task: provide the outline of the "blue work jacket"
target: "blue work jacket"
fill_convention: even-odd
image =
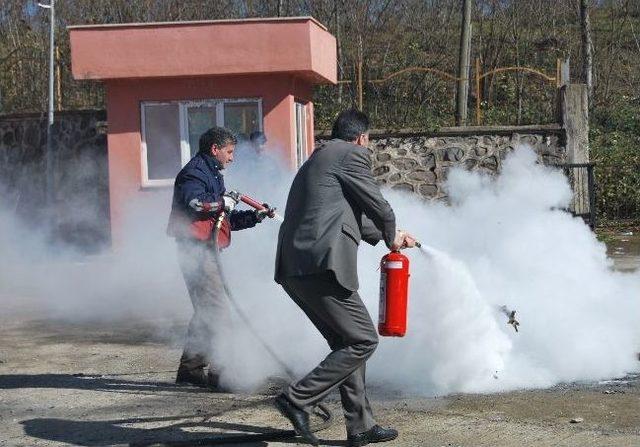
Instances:
[[[221,172],[222,166],[216,158],[210,155],[201,152],[196,155],[184,166],[175,179],[172,206],[167,232],[169,236],[180,238],[194,238],[191,230],[193,222],[202,221],[212,221],[217,218],[223,206],[223,196],[225,192],[224,178]],[[250,210],[245,211],[233,210],[228,217],[230,226],[233,231],[254,227],[258,221],[256,213]]]

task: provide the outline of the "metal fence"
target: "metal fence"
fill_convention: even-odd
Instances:
[[[593,229],[597,226],[596,184],[594,169],[595,163],[567,163],[555,166],[563,170],[568,179],[573,192],[573,198],[569,210],[573,215],[583,218],[586,223]]]
[[[604,159],[598,162],[595,176],[598,192],[596,203],[599,219],[609,222],[640,222],[640,163],[634,160],[630,160],[626,162],[614,161]]]
[[[336,87],[326,89],[332,100],[319,101],[323,106],[327,103],[342,104],[344,94],[360,109],[396,128],[419,127],[427,123],[431,126],[453,126],[453,119],[456,112],[450,98],[457,82],[465,81],[475,104],[474,119],[470,116],[456,125],[476,123],[474,125],[497,124],[511,124],[515,125],[545,123],[552,122],[557,114],[556,105],[557,90],[569,82],[569,60],[556,59],[554,74],[550,66],[538,68],[526,66],[483,67],[480,59],[476,58],[474,67],[470,70],[469,76],[461,78],[457,74],[449,72],[453,67],[408,66],[391,73],[381,73],[377,68],[364,66],[363,60],[355,62],[351,71],[351,79],[340,79]],[[522,107],[513,104],[534,97],[541,100],[527,102],[527,113],[523,114]],[[515,73],[517,77],[494,83],[494,79]],[[517,101],[510,96],[514,90]]]

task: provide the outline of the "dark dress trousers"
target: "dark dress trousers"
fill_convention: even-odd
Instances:
[[[357,262],[358,244],[363,240],[373,245],[382,240],[390,247],[395,236],[395,215],[372,176],[370,152],[367,148],[335,138],[318,147],[297,173],[288,196],[284,219],[279,234],[274,278],[304,312],[327,341],[332,351],[322,362],[302,379],[290,385],[285,394],[298,407],[304,409],[315,405],[335,389],[339,388],[346,421],[348,435],[369,430],[375,423],[365,392],[365,363],[375,350],[378,340],[374,324],[358,293]]]

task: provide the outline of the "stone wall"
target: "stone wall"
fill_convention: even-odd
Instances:
[[[91,110],[56,113],[53,126],[54,182],[54,204],[46,204],[45,184],[46,174],[45,154],[47,121],[44,115],[28,114],[0,116],[0,186],[2,190],[2,207],[22,217],[23,221],[43,225],[43,218],[52,221],[54,231],[51,237],[71,244],[84,251],[95,251],[109,242],[109,214],[107,152],[106,136],[104,130],[106,115],[104,111]]]
[[[373,162],[374,174],[380,183],[398,189],[419,193],[426,198],[444,198],[443,184],[451,168],[461,166],[468,170],[486,172],[492,174],[499,172],[506,155],[517,147],[523,145],[532,147],[538,155],[540,162],[547,164],[559,164],[567,161],[565,147],[561,139],[562,131],[558,125],[541,126],[453,128],[442,129],[436,133],[398,133],[372,132],[370,148],[373,152]]]
[[[45,169],[46,117],[42,115],[22,115],[0,116],[0,205],[38,225],[45,219],[53,220],[57,239],[66,241],[84,250],[97,250],[110,242],[109,199],[105,111],[91,111],[57,112],[54,127],[54,205],[45,207]],[[400,131],[371,131],[371,146],[373,153],[374,173],[379,182],[392,188],[412,191],[427,198],[444,199],[446,195],[443,185],[451,168],[461,166],[466,169],[494,173],[499,172],[505,156],[519,145],[529,145],[536,151],[541,162],[547,164],[571,163],[588,161],[588,118],[585,105],[585,86],[568,85],[559,90],[560,111],[557,124],[536,126],[442,128],[438,132]],[[584,184],[572,182],[576,197],[583,197]],[[328,134],[316,135],[318,141],[328,139]],[[584,209],[590,203],[585,199],[585,205],[571,207]]]
[[[518,126],[479,126],[442,128],[435,132],[422,132],[414,130],[388,131],[373,130],[370,134],[370,148],[373,152],[373,173],[380,183],[395,189],[407,190],[431,199],[445,199],[446,195],[443,186],[450,168],[457,167],[494,174],[501,170],[502,163],[508,153],[521,145],[531,146],[538,155],[539,162],[549,165],[568,163],[584,163],[589,161],[588,136],[588,111],[586,97],[586,86],[579,84],[566,84],[558,90],[558,109],[557,124]],[[575,194],[570,208],[574,213],[585,216],[591,212],[586,177],[570,181]],[[329,138],[328,132],[319,132],[316,136],[318,142]]]

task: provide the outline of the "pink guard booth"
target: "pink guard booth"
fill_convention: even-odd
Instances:
[[[215,125],[227,126],[244,138],[257,129],[264,132],[268,140],[267,150],[277,151],[294,168],[300,165],[313,149],[313,116],[312,89],[315,84],[336,84],[337,77],[336,41],[323,25],[311,17],[232,20],[190,22],[70,26],[72,73],[79,80],[99,80],[105,83],[108,126],[108,153],[111,229],[115,246],[124,238],[124,227],[129,204],[146,195],[156,195],[155,203],[165,208],[168,216],[173,180],[178,171],[197,151],[198,138],[203,131]]]

